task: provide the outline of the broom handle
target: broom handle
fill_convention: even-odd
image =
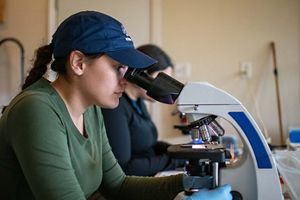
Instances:
[[[281,145],[283,145],[285,144],[284,140],[283,131],[282,118],[281,107],[280,96],[279,87],[278,76],[277,65],[276,52],[275,43],[273,42],[271,42],[272,55],[273,59],[274,72],[275,80],[276,93],[277,101],[277,106],[279,121],[280,137],[281,141]]]

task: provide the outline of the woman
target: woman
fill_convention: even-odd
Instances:
[[[181,165],[182,167],[183,163],[172,159],[167,154],[167,148],[169,144],[158,140],[158,133],[156,127],[149,114],[144,101],[148,101],[153,102],[154,100],[146,94],[146,91],[133,83],[128,82],[125,88],[125,91],[120,100],[120,105],[115,109],[102,109],[108,138],[114,154],[126,175],[152,176],[161,171],[172,170]],[[139,47],[136,49],[159,61],[148,68],[146,72],[154,78],[161,72],[171,75],[173,68],[173,64],[169,56],[158,46],[151,44],[147,44]]]
[[[169,177],[164,179],[149,179],[134,177],[126,177],[112,154],[106,135],[102,115],[99,106],[107,108],[115,108],[119,103],[119,99],[124,89],[125,80],[123,76],[128,66],[139,68],[146,67],[154,63],[154,60],[136,51],[130,38],[121,23],[111,17],[98,12],[90,11],[84,11],[71,16],[60,25],[53,36],[51,44],[43,46],[37,50],[34,64],[22,88],[22,92],[13,99],[3,113],[0,122],[0,199],[63,199],[78,200],[90,198],[96,199],[100,190],[114,199],[171,199],[183,188],[182,177],[178,176]],[[58,73],[57,79],[51,83],[42,77],[46,71],[48,63],[51,63],[51,68]],[[212,191],[220,193],[225,187]],[[158,186],[164,185],[164,189]]]

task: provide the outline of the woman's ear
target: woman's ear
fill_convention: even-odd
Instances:
[[[75,50],[70,53],[69,61],[71,70],[74,74],[79,76],[83,74],[84,70],[86,65],[84,65],[85,55],[79,51]]]

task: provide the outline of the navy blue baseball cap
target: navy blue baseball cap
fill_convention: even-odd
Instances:
[[[135,49],[134,45],[132,40],[121,23],[115,19],[105,14],[94,11],[82,11],[69,17],[61,23],[52,37],[53,52],[54,58],[62,58],[68,56],[71,51],[78,50],[85,54],[92,54],[103,53],[124,65],[134,68],[144,68],[154,64],[158,61]]]

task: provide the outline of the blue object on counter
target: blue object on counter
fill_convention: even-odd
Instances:
[[[239,156],[241,153],[239,148],[238,147],[238,138],[234,135],[229,135],[221,137],[221,143],[223,144],[226,149],[231,150],[232,146],[233,147],[234,153],[235,156]]]
[[[300,143],[300,129],[291,129],[289,132],[289,139],[291,143]]]

